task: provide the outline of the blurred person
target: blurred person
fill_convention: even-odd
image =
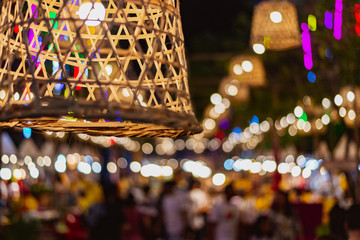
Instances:
[[[143,198],[138,207],[139,210],[143,217],[144,229],[144,239],[149,240],[157,239],[156,238],[156,231],[158,231],[156,228],[156,222],[158,218],[159,212],[157,208],[157,199],[153,196],[152,195],[150,190],[151,190],[149,185],[147,185],[143,187]]]
[[[186,203],[184,195],[176,191],[176,183],[173,181],[169,182],[165,182],[160,204],[161,208],[162,218],[163,224],[165,227],[165,240],[182,240],[183,238],[186,222],[186,211],[185,206]]]
[[[143,240],[143,228],[142,215],[137,208],[135,200],[133,195],[129,193],[129,195],[125,202],[124,207],[124,214],[126,221],[124,224],[122,231],[122,239],[129,240]]]
[[[346,214],[346,226],[348,237],[347,239],[350,240],[360,240],[360,206],[359,204],[355,204],[350,207]]]
[[[125,220],[123,211],[122,207],[122,203],[118,197],[117,192],[117,186],[109,184],[105,184],[103,187],[104,201],[94,204],[89,208],[88,213],[86,217],[86,221],[88,225],[89,229],[89,240],[117,240],[121,239],[121,235],[120,235],[123,224]]]
[[[343,196],[340,196],[338,200],[332,208],[329,213],[329,223],[330,231],[331,235],[337,238],[338,239],[343,240],[347,239],[347,232],[345,226],[347,212],[349,208],[350,208],[352,204],[352,199],[350,191],[346,191]]]
[[[289,201],[287,193],[282,191],[276,191],[275,195],[271,209],[269,215],[270,218],[274,227],[274,239],[279,240],[292,240],[301,239],[300,225],[297,219],[294,211]]]
[[[250,240],[275,240],[273,237],[273,227],[269,217],[264,215],[260,216],[259,216],[255,224],[254,232],[250,238]]]
[[[225,197],[226,198],[216,203],[212,209],[209,216],[209,220],[210,224],[209,229],[210,230],[209,237],[210,239],[221,240],[233,240],[237,239],[237,230],[239,226],[239,211],[236,205],[231,202],[231,198],[235,195],[232,184],[229,185],[224,188]],[[215,233],[213,234],[212,230],[215,230]]]
[[[201,183],[197,180],[191,180],[189,184],[189,198],[187,216],[189,226],[190,230],[194,235],[194,240],[198,240],[202,239],[204,234],[205,228],[205,222],[206,216],[205,216],[208,211],[209,207],[209,200],[208,196],[205,191],[201,190]]]

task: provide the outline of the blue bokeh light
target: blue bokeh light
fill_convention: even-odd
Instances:
[[[310,71],[309,72],[307,76],[307,77],[309,81],[309,82],[314,83],[316,80],[316,76],[314,72]]]
[[[32,129],[30,128],[23,128],[23,136],[27,139],[29,139],[31,137],[32,133]]]
[[[227,159],[224,163],[224,168],[227,170],[232,170],[233,169],[234,161],[233,159]]]
[[[232,132],[236,134],[241,134],[242,133],[242,129],[239,127],[235,127]]]
[[[249,124],[255,123],[259,124],[259,119],[255,114],[250,121]]]

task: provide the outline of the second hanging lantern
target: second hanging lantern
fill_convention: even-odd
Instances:
[[[255,44],[261,44],[265,46],[265,48],[275,50],[283,50],[295,47],[300,46],[301,41],[296,8],[292,3],[285,1],[264,1],[255,6],[252,21],[250,41],[251,47]]]

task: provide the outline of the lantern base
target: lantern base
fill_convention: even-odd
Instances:
[[[134,105],[122,105],[114,104],[101,102],[85,102],[62,100],[53,101],[55,100],[47,101],[45,97],[39,103],[21,104],[13,104],[8,108],[3,110],[0,119],[0,127],[27,127],[40,130],[60,132],[61,131],[79,133],[86,133],[92,135],[97,135],[126,137],[175,137],[199,133],[203,130],[199,125],[194,115],[171,111],[167,109],[158,109],[142,107]],[[42,106],[36,110],[36,106]]]

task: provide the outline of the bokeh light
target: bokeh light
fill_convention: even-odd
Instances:
[[[130,163],[130,169],[131,171],[136,173],[139,172],[140,172],[141,168],[141,164],[139,162],[135,161],[134,161]]]
[[[258,44],[254,44],[253,47],[253,49],[256,54],[263,54],[265,51],[265,46],[262,44],[256,43]]]
[[[222,101],[222,97],[219,93],[215,93],[211,95],[210,100],[212,104],[216,105],[221,103]]]
[[[213,176],[212,181],[215,186],[220,186],[224,184],[226,180],[226,176],[222,173],[217,173]]]
[[[276,23],[280,23],[282,20],[282,15],[281,13],[277,11],[274,11],[270,13],[270,18],[272,22]]]

